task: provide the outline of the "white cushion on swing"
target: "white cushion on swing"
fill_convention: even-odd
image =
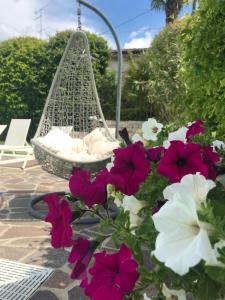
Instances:
[[[89,154],[109,154],[115,149],[119,147],[119,142],[115,141],[116,142],[104,141],[99,141],[101,142],[96,142],[89,146],[88,151]]]
[[[90,146],[97,142],[104,142],[102,141],[106,142],[107,140],[107,139],[102,132],[100,128],[96,128],[84,137],[84,141],[88,149],[89,149]]]
[[[111,154],[114,149],[119,147],[119,141],[109,141],[104,134],[102,128],[97,128],[87,135],[82,139],[77,138],[73,138],[68,134],[63,131],[59,128],[53,128],[46,136],[37,138],[38,142],[39,142],[45,147],[49,149],[55,153],[59,156],[63,158],[72,160],[76,161],[80,161],[89,162],[98,160],[105,159]]]
[[[119,147],[119,142],[117,141],[110,141],[107,139],[106,130],[103,128],[95,128],[94,130],[84,137],[84,141],[87,147],[88,154],[93,155],[97,154],[102,155],[110,154],[113,150]],[[113,131],[114,131],[113,127],[112,130]]]
[[[79,162],[95,162],[93,161],[104,159],[108,157],[108,155],[104,155],[94,154],[91,155],[86,152],[83,152],[77,153],[74,151],[72,151],[68,149],[66,150],[64,150],[57,153],[57,156],[62,157],[62,158],[71,160]]]
[[[37,138],[37,140],[47,148],[49,148],[55,151],[55,152],[60,151],[64,149],[71,148],[73,147],[73,139],[69,136],[70,135],[63,132],[63,131],[58,128],[53,128],[55,129],[50,130],[46,136]]]

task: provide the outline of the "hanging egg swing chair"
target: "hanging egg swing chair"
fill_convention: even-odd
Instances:
[[[34,137],[31,141],[34,151],[35,157],[42,167],[48,172],[62,178],[69,179],[74,167],[79,167],[95,173],[104,168],[111,158],[113,148],[103,155],[95,154],[94,159],[86,159],[78,158],[73,152],[67,157],[61,147],[69,141],[70,146],[71,139],[80,143],[89,142],[89,146],[93,147],[93,138],[92,133],[97,131],[97,137],[101,137],[107,145],[118,145],[118,136],[120,120],[121,97],[122,75],[122,54],[119,42],[116,33],[108,19],[98,10],[95,7],[83,0],[77,0],[78,6],[78,29],[72,33],[54,77],[41,118],[37,131]],[[85,33],[81,28],[81,4],[90,9],[100,16],[109,28],[115,40],[118,54],[117,90],[116,93],[116,129],[108,128],[102,110],[96,87],[92,65],[89,45],[87,37]],[[36,218],[44,219],[45,215],[35,209],[35,205],[43,200],[45,194],[32,199],[28,206],[29,213]],[[87,217],[75,221],[76,223],[83,224],[91,224],[99,222],[99,218]],[[116,217],[117,211],[115,207],[111,209],[111,217]],[[59,195],[64,196],[66,192],[58,192]],[[80,144],[76,144],[76,148],[80,146]],[[55,134],[57,131],[57,139]],[[98,146],[97,149],[102,150]]]
[[[105,167],[111,156],[113,147],[116,148],[119,128],[121,99],[122,69],[122,54],[118,39],[112,26],[106,17],[94,7],[88,3],[82,0],[77,0],[78,4],[78,29],[72,33],[58,67],[53,80],[46,102],[44,109],[35,137],[31,140],[34,150],[35,157],[45,171],[68,180],[74,167],[80,167],[95,173]],[[117,90],[116,109],[116,128],[113,130],[108,127],[103,114],[96,87],[92,65],[89,45],[87,37],[85,33],[81,28],[81,22],[80,18],[81,14],[80,4],[84,5],[98,14],[108,26],[115,40],[117,46],[118,56]],[[77,155],[70,152],[68,156],[62,148],[63,143],[68,144],[68,139],[65,140],[62,131],[70,131],[69,137],[78,143],[74,147],[78,149],[85,139],[92,148],[93,135],[89,134],[95,130],[95,137],[100,136],[111,150],[106,153],[96,153],[97,150],[102,151],[102,146],[96,147],[95,155],[89,157],[87,154],[83,159],[82,155]],[[62,132],[56,138],[57,141],[54,140],[52,130],[58,130]],[[47,136],[49,139],[46,145]]]

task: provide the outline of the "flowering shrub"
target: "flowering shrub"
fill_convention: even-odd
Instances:
[[[46,197],[49,211],[45,221],[52,223],[51,239],[53,248],[71,247],[68,262],[74,266],[71,278],[80,280],[86,295],[93,300],[123,300],[176,299],[181,300],[188,299],[189,295],[195,299],[204,300],[222,299],[225,295],[225,192],[223,175],[224,171],[225,144],[220,141],[213,141],[210,133],[200,120],[172,132],[154,119],[150,119],[142,125],[142,131],[130,138],[126,130],[120,132],[126,143],[114,151],[114,157],[105,169],[94,175],[84,170],[75,169],[70,179],[69,185],[71,193],[62,199],[55,194]],[[76,234],[76,225],[72,226],[74,220],[81,217],[87,210],[100,218],[100,231],[92,241],[80,236],[73,239],[72,227]],[[117,251],[111,253],[101,250],[102,242],[107,239],[112,240]],[[114,221],[110,216],[109,210],[112,205],[118,206],[118,214]]]

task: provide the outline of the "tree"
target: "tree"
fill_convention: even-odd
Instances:
[[[180,116],[179,106],[177,106],[177,100],[182,99],[185,92],[184,84],[178,75],[181,61],[181,53],[179,43],[179,38],[184,27],[182,21],[177,20],[177,21],[165,27],[154,39],[150,48],[142,55],[137,63],[132,62],[131,67],[126,74],[124,86],[122,106],[122,117],[131,119],[144,120],[148,117],[154,117],[163,122],[177,121]]]
[[[166,24],[171,23],[175,22],[173,21],[178,18],[179,13],[183,7],[185,2],[187,2],[184,0],[151,0],[151,5],[152,9],[161,10],[162,8],[165,12],[166,16]]]
[[[183,100],[185,108],[190,120],[201,118],[207,123],[212,132],[217,132],[217,139],[225,139],[225,49],[225,1],[217,0],[200,0],[198,9],[192,17],[188,18],[187,25],[184,30],[182,36],[183,59],[181,71],[187,90],[186,96]]]
[[[12,118],[32,118],[31,129],[29,133],[29,137],[33,137],[40,119],[44,106],[45,101],[49,90],[57,67],[64,51],[71,32],[67,31],[58,33],[48,41],[28,37],[11,39],[0,43],[0,123],[4,124],[9,122]],[[111,117],[114,110],[114,104],[115,76],[107,71],[107,68],[110,56],[110,52],[106,41],[102,38],[87,32],[91,53],[94,72],[98,91],[103,103],[104,113]]]
[[[13,118],[31,118],[32,120],[30,135],[33,134],[43,108],[48,89],[49,83],[48,77],[46,71],[46,66],[49,64],[46,56],[46,43],[48,42],[34,38],[27,37],[25,38],[17,38],[8,40],[0,43],[0,123],[8,123]]]

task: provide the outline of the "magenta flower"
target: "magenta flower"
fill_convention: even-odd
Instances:
[[[104,169],[96,176],[95,180],[91,181],[90,179],[91,175],[91,173],[84,170],[78,169],[74,169],[72,176],[70,177],[69,186],[71,192],[75,197],[79,197],[88,207],[92,207],[95,204],[99,204],[104,205],[107,200],[107,182],[108,170]]]
[[[73,279],[82,279],[82,280],[86,278],[86,271],[90,261],[96,248],[98,244],[96,241],[90,241],[86,239],[79,237],[78,239],[74,241],[72,250],[68,259],[69,264],[75,264],[75,266],[72,272],[71,277]]]
[[[118,252],[113,254],[107,254],[105,251],[94,255],[95,261],[94,266],[88,272],[93,276],[89,284],[87,281],[81,286],[85,287],[85,293],[93,300],[123,300],[125,295],[133,290],[136,282],[138,280],[139,274],[137,270],[138,268],[138,264],[133,258],[131,250],[123,244]]]
[[[160,160],[164,154],[165,152],[165,148],[163,147],[154,147],[147,150],[147,156],[150,161],[154,161],[156,162]]]
[[[157,169],[158,173],[166,177],[168,177],[171,182],[179,182],[182,178],[184,176],[188,174],[194,174],[199,171],[203,176],[207,177],[208,173],[208,168],[203,162],[201,154],[201,149],[200,145],[191,143],[185,144],[180,141],[171,141],[171,145],[166,151],[164,157],[160,161],[159,165]]]
[[[140,184],[144,182],[150,172],[150,166],[149,162],[146,157],[147,156],[143,145],[141,142],[136,142],[138,143],[131,144],[124,148],[115,149],[114,152],[115,156],[114,165],[111,170],[109,175],[108,182],[114,185],[116,189],[129,196],[134,194],[139,191]]]
[[[204,133],[205,129],[204,130],[203,124],[204,124],[202,120],[198,119],[200,120],[197,120],[192,124],[189,126],[188,125],[188,130],[186,134],[187,141],[188,140],[190,140],[193,136]]]
[[[214,152],[213,147],[209,146],[205,146],[202,148],[203,152],[203,160],[204,164],[208,167],[208,179],[215,180],[218,175],[218,169],[216,165],[220,160],[220,155],[216,152]]]
[[[45,196],[44,201],[47,203],[48,207],[48,213],[45,219],[46,222],[50,222],[52,224],[51,235],[51,243],[54,248],[67,247],[73,246],[72,245],[72,228],[70,224],[71,224],[72,220],[72,213],[66,200],[62,200],[56,193],[53,194]]]

